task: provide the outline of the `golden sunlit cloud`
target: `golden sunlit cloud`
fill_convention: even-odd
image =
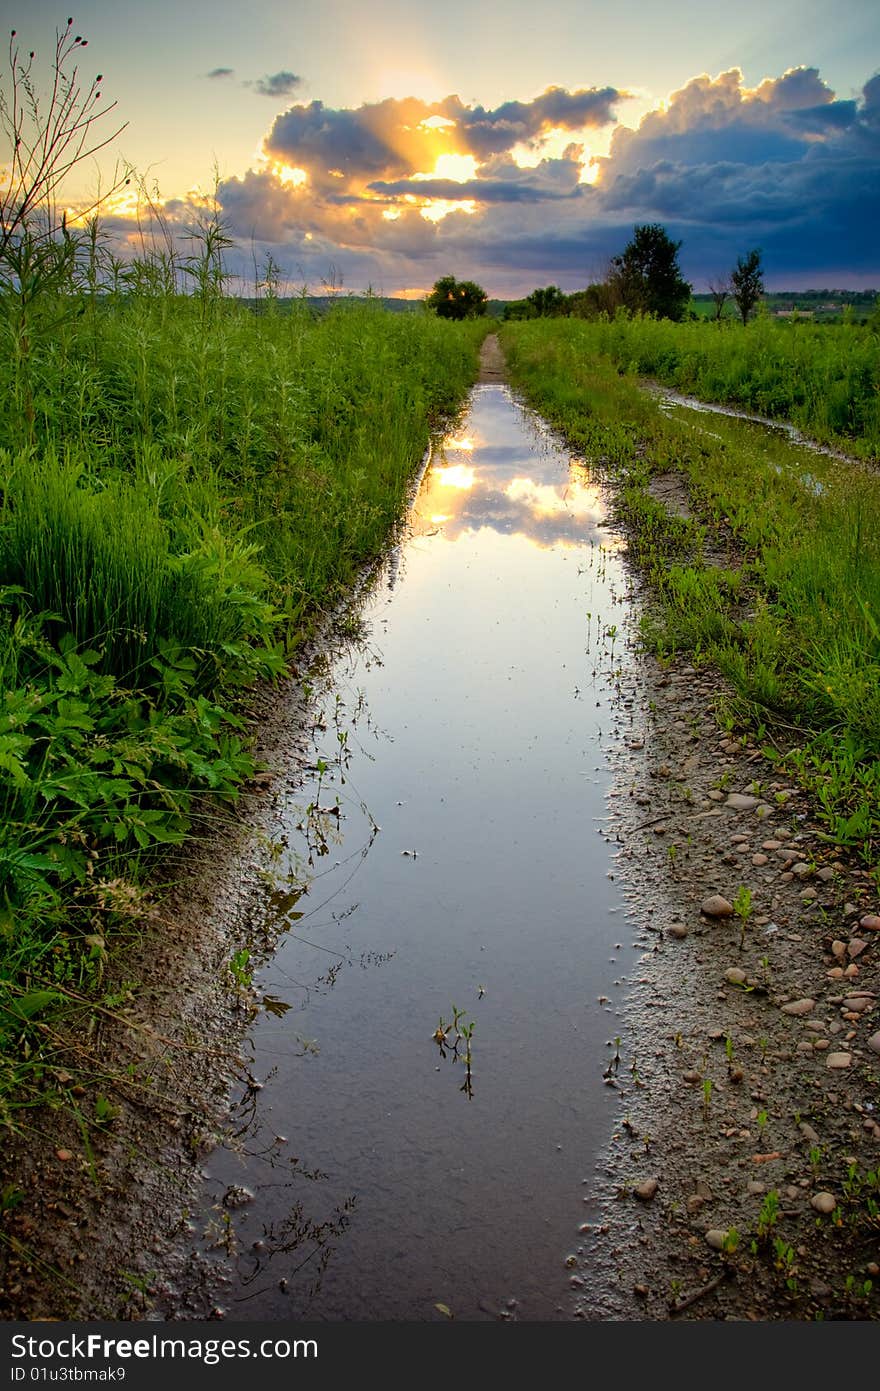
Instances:
[[[400,211],[397,209],[385,209],[382,214],[383,218],[388,221],[397,221],[401,215]]]
[[[426,181],[440,178],[462,183],[476,178],[478,166],[476,159],[471,155],[466,155],[451,153],[444,153],[437,157],[434,169],[431,173],[417,173],[412,176],[413,181]]]
[[[293,167],[282,164],[275,164],[272,169],[281,185],[297,188],[304,186],[308,181],[307,171],[298,167]]]
[[[451,119],[438,115],[434,115],[419,122],[419,128],[427,130],[440,130],[451,127],[454,127],[456,123]]]
[[[477,205],[475,201],[471,199],[453,201],[438,199],[431,199],[420,208],[421,217],[430,222],[438,222],[450,214],[457,211],[471,215],[476,212]]]

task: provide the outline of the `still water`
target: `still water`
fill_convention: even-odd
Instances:
[[[218,1301],[232,1319],[415,1320],[446,1318],[534,1320],[569,1318],[577,1296],[567,1258],[576,1252],[597,1153],[608,1137],[616,1102],[603,1080],[621,987],[634,957],[606,838],[607,746],[615,717],[615,645],[626,602],[621,556],[602,526],[605,503],[585,464],[571,458],[501,385],[477,386],[457,431],[432,453],[402,544],[391,555],[361,612],[363,636],[336,660],[318,707],[311,778],[282,801],[267,888],[267,911],[283,931],[277,951],[255,979],[268,1004],[251,1029],[251,1065],[262,1086],[239,1099],[237,1137],[208,1157],[203,1209],[196,1216],[200,1250],[225,1282]]]

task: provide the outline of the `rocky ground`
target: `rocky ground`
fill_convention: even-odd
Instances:
[[[871,1319],[880,1316],[880,971],[878,877],[824,840],[809,800],[744,736],[719,724],[725,693],[717,674],[680,660],[662,664],[633,650],[621,670],[616,784],[608,835],[618,844],[617,863],[644,950],[626,1004],[627,1028],[610,1058],[606,1082],[620,1093],[619,1119],[596,1186],[596,1207],[584,1227],[579,1270],[572,1277],[582,1319]],[[635,613],[648,602],[633,574]],[[675,506],[674,480],[667,477],[670,505]]]

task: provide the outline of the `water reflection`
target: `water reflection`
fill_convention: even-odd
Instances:
[[[543,466],[553,447],[547,435],[527,416],[521,413],[517,422],[517,408],[510,403],[511,420],[520,427],[516,442],[510,428],[490,441],[475,431],[446,440],[435,452],[416,502],[414,524],[417,534],[434,534],[438,529],[448,542],[484,528],[525,538],[542,549],[562,544],[578,546],[595,539],[605,513],[601,492],[583,462],[572,458],[563,477],[556,466],[552,480],[547,478]],[[524,438],[532,447],[523,449]]]
[[[243,1095],[229,1142],[208,1158],[201,1230],[229,1227],[228,1251],[203,1242],[203,1253],[230,1282],[223,1303],[232,1316],[267,1319],[426,1319],[444,1304],[459,1318],[566,1318],[571,1274],[564,1261],[582,1216],[582,1189],[609,1122],[614,1098],[604,1083],[608,1006],[629,959],[613,917],[620,905],[600,830],[605,818],[604,728],[616,697],[613,670],[597,659],[596,638],[613,647],[625,591],[616,553],[602,541],[602,498],[583,463],[570,458],[497,386],[476,389],[468,419],[434,456],[414,505],[409,538],[393,557],[362,613],[364,638],[336,660],[317,699],[306,782],[280,804],[266,865],[266,941],[281,932],[279,948],[256,978],[265,1002],[250,1039],[253,1086]],[[251,1195],[233,1209],[225,1199],[232,1186]]]

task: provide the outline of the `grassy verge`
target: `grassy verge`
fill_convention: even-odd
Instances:
[[[250,688],[281,673],[290,655],[387,541],[431,432],[461,401],[475,374],[482,329],[419,315],[391,315],[372,302],[344,302],[319,320],[301,306],[257,314],[228,300],[145,293],[89,299],[72,292],[26,306],[11,290],[0,304],[0,634],[0,1123],[17,1126],[63,1054],[62,1027],[71,1015],[115,1004],[104,995],[106,957],[115,933],[135,931],[145,908],[144,889],[163,847],[206,827],[254,771],[241,714]]]
[[[781,758],[813,793],[832,841],[858,850],[868,865],[876,864],[880,830],[880,540],[872,519],[880,515],[880,479],[869,467],[850,466],[794,446],[760,427],[713,416],[710,421],[685,410],[666,412],[609,358],[590,354],[591,335],[565,323],[528,323],[506,327],[503,337],[513,381],[531,403],[585,455],[609,468],[616,485],[619,511],[628,529],[630,550],[650,582],[656,602],[644,623],[645,638],[660,655],[687,650],[697,662],[715,664],[737,693],[725,716],[757,731],[770,758]],[[652,493],[652,478],[672,474],[679,476],[688,505],[686,516],[674,516]]]
[[[605,357],[623,372],[651,377],[677,389],[711,401],[730,403],[752,412],[792,422],[811,437],[867,458],[880,455],[880,320],[867,325],[777,321],[760,317],[744,328],[736,321],[675,323],[620,315],[612,320],[561,321],[553,325],[559,339],[585,358]]]

